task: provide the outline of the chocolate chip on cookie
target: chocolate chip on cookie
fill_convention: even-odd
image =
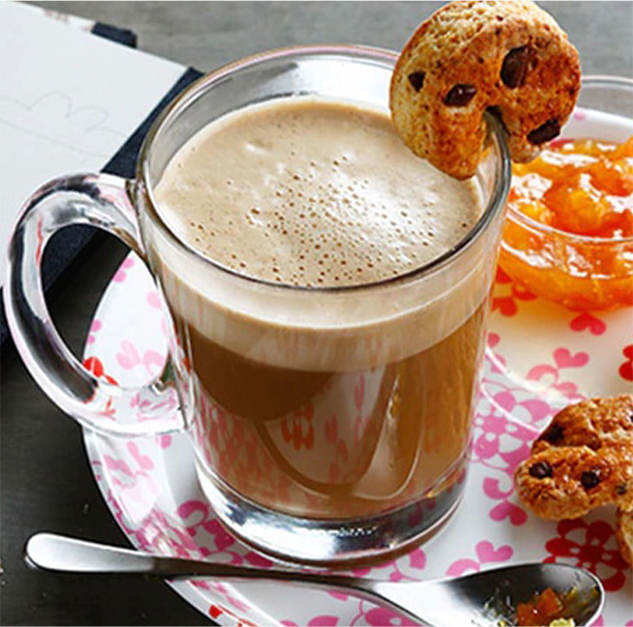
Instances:
[[[536,54],[533,48],[527,44],[510,50],[506,55],[503,61],[500,75],[503,82],[506,86],[512,89],[523,86],[525,84],[528,73],[536,66]]]
[[[556,118],[552,118],[540,126],[529,133],[528,134],[527,138],[529,142],[536,145],[540,145],[549,141],[560,134],[561,126],[559,120]]]
[[[529,475],[535,478],[539,479],[543,479],[547,477],[552,477],[553,473],[551,465],[546,461],[538,461],[530,466],[529,471]]]
[[[413,88],[416,92],[420,91],[424,84],[425,74],[424,72],[412,72],[408,77],[408,79]]]
[[[464,179],[474,175],[481,158],[486,132],[483,114],[489,110],[499,117],[507,133],[508,146],[513,160],[523,163],[536,157],[544,143],[556,136],[572,112],[580,87],[580,65],[577,51],[569,42],[566,35],[550,16],[529,0],[466,0],[449,3],[422,23],[405,46],[398,60],[391,82],[390,103],[394,124],[399,134],[412,151],[454,177]]]
[[[457,84],[453,86],[444,99],[444,104],[450,107],[459,107],[466,106],[472,99],[476,95],[477,91],[476,87],[474,85],[466,84]]]

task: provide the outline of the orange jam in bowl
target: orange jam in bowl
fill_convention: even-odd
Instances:
[[[531,163],[513,166],[513,179],[509,199],[508,216],[505,224],[499,262],[504,271],[535,294],[574,309],[600,309],[633,305],[633,136],[621,144],[589,139],[555,140]]]

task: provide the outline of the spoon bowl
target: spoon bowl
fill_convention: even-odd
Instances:
[[[472,625],[479,627],[510,625],[516,620],[516,607],[549,587],[567,598],[565,618],[573,618],[575,625],[588,625],[600,614],[604,601],[604,590],[598,578],[588,571],[570,565],[533,563],[502,567],[452,579],[417,582],[389,582],[343,575],[333,575],[326,572],[289,569],[263,569],[161,556],[99,544],[48,533],[40,533],[31,537],[25,547],[26,559],[30,566],[52,571],[67,572],[151,575],[170,579],[208,577],[224,580],[246,580],[261,579],[290,582],[295,585],[308,586],[352,594],[396,611],[412,620],[433,626]]]

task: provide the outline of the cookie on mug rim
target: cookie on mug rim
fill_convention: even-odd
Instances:
[[[580,88],[581,71],[578,52],[552,17],[529,0],[462,0],[445,5],[419,26],[400,54],[392,78],[390,90],[390,106],[395,127],[405,144],[417,155],[427,159],[439,169],[458,179],[465,179],[474,175],[483,153],[486,133],[484,113],[491,110],[498,117],[507,132],[507,141],[512,160],[524,163],[535,158],[545,143],[556,136],[573,111]]]

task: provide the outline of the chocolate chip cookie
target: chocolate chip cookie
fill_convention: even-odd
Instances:
[[[566,408],[557,414],[546,429],[533,444],[531,456],[518,466],[515,475],[515,483],[520,500],[542,518],[553,519],[574,518],[585,514],[595,507],[614,502],[623,511],[633,511],[633,395],[622,395],[614,398],[590,399]]]
[[[572,112],[580,87],[581,74],[578,53],[552,17],[528,0],[506,0],[472,1],[451,2],[435,13],[417,29],[402,51],[392,77],[390,96],[392,117],[398,132],[412,151],[454,177],[464,179],[474,174],[481,159],[486,133],[484,114],[487,110],[499,117],[507,133],[507,141],[513,161],[526,162],[536,157],[544,143],[556,136]]]

